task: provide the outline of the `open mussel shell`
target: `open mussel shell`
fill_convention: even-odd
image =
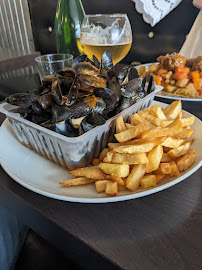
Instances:
[[[106,104],[106,112],[103,114],[107,114],[109,111],[113,110],[117,103],[117,95],[112,91],[110,90],[112,89],[106,88],[95,88],[94,91],[94,95],[97,97],[99,97],[103,99]]]
[[[56,132],[60,134],[64,135],[68,137],[75,137],[79,136],[79,134],[78,129],[75,129],[71,124],[69,121],[70,120],[66,120],[61,122],[56,123]]]
[[[51,75],[47,76],[42,79],[42,85],[46,88],[50,88],[52,84],[53,79],[54,81],[55,75],[54,73],[53,75]]]
[[[155,90],[155,85],[153,77],[154,76],[150,76],[149,83],[147,89],[147,94],[149,94]]]
[[[93,55],[93,63],[96,68],[100,69],[100,65],[101,65],[99,61],[96,57],[97,56]]]
[[[26,106],[26,107],[30,105],[37,100],[38,96],[31,93],[15,93],[17,94],[13,94],[8,97],[6,97],[5,101],[10,104],[18,106]]]
[[[113,68],[113,64],[112,55],[110,51],[105,51],[102,56],[101,63],[101,76],[106,77],[106,73],[108,70],[112,70]]]
[[[81,123],[81,125],[84,131],[86,132],[92,129],[97,126],[105,124],[106,120],[103,116],[98,113],[93,113],[89,115],[85,118],[84,119]]]
[[[78,63],[75,68],[75,72],[76,74],[91,75],[95,75],[95,76],[99,75],[100,71],[99,69],[90,63],[88,62],[80,62],[82,63]]]
[[[140,77],[137,69],[133,66],[129,68],[128,75],[128,81],[132,80],[136,78],[139,78]]]
[[[127,83],[123,85],[122,84],[121,91],[121,95],[128,98],[133,97],[139,93],[142,90],[141,85],[142,87],[142,82],[141,78],[136,78],[132,80],[131,80]]]
[[[80,55],[74,59],[73,63],[72,64],[72,68],[75,69],[76,65],[81,62],[83,62],[87,60],[87,55],[85,54],[81,54],[83,55]]]
[[[118,72],[117,77],[120,84],[122,84],[128,74],[129,67],[126,66],[124,67]]]

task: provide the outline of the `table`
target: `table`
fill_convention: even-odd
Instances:
[[[202,249],[202,194],[201,189],[202,167],[196,172],[184,181],[164,191],[145,197],[133,200],[123,202],[104,204],[84,204],[65,202],[52,199],[39,195],[26,189],[15,182],[0,167],[0,203],[19,216],[25,223],[39,234],[57,247],[65,254],[67,258],[79,263],[82,269],[103,269],[168,270],[191,269],[198,270],[202,268],[202,261],[201,257]],[[183,102],[183,108],[202,119],[201,103],[193,102]],[[0,123],[5,117],[0,115]],[[168,101],[166,100],[158,99],[158,101]]]

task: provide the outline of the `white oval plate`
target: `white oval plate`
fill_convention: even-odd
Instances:
[[[202,98],[192,98],[177,96],[173,96],[172,93],[169,93],[165,91],[161,90],[160,92],[157,92],[155,96],[158,97],[168,99],[176,100],[191,101],[195,101],[199,102],[202,101]],[[145,66],[147,70],[148,68],[152,63],[145,63],[147,64],[141,64],[143,65],[134,66],[138,69],[137,70],[142,66]]]
[[[196,139],[192,145],[192,149],[196,149],[196,159],[194,164],[184,173],[182,173],[180,177],[169,177],[160,181],[156,187],[144,190],[140,188],[135,192],[122,191],[115,197],[106,197],[105,193],[99,194],[96,192],[94,184],[70,187],[64,187],[59,184],[59,182],[73,178],[65,169],[48,160],[21,144],[17,139],[8,120],[5,120],[0,129],[0,157],[1,165],[8,175],[24,187],[39,194],[55,199],[74,202],[87,203],[100,203],[115,202],[133,199],[149,195],[166,189],[182,181],[199,169],[202,164],[202,151],[200,151],[202,142],[201,136],[202,132],[202,123],[197,117],[192,127],[195,129],[194,138]],[[153,102],[153,104],[157,104],[162,107],[166,107],[166,104],[158,102]],[[184,117],[191,116],[188,112],[183,111]]]

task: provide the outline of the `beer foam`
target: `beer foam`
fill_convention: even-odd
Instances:
[[[87,28],[83,28],[81,32],[82,32],[81,39],[81,43],[91,45],[101,46],[99,45],[105,46],[109,46],[117,44],[121,44],[119,45],[126,44],[132,42],[132,38],[130,26],[126,21],[122,28],[119,27],[119,22],[120,18],[117,18],[112,24],[110,27],[106,27],[104,28],[103,24],[97,25],[91,23]]]

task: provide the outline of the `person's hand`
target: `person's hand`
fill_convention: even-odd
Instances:
[[[201,9],[202,9],[202,0],[193,0],[193,5],[198,8]]]

